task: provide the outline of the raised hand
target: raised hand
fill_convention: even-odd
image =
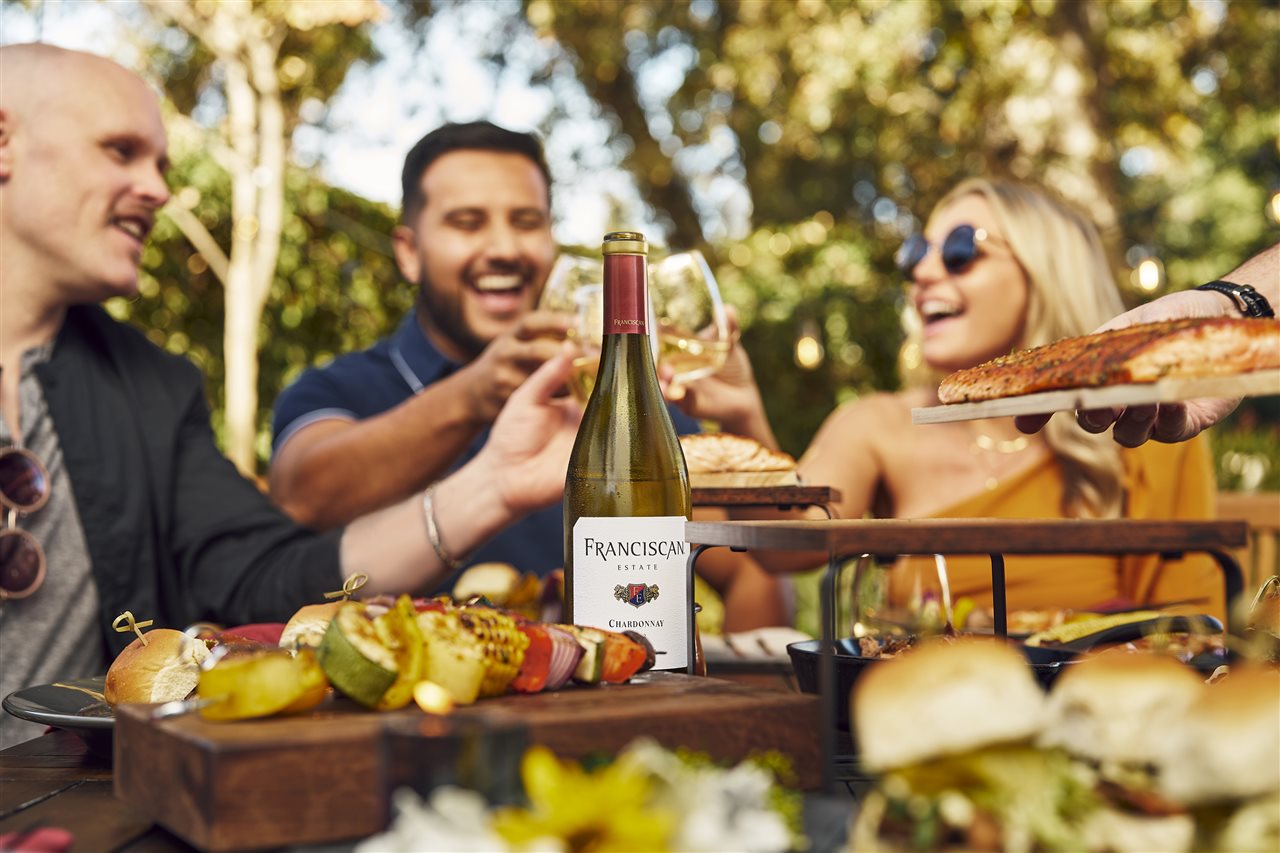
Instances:
[[[515,391],[543,364],[559,354],[573,319],[570,315],[554,312],[536,311],[525,315],[511,331],[494,339],[476,359],[464,368],[469,380],[470,401],[475,418],[483,422],[492,422]]]
[[[563,492],[568,460],[582,412],[572,397],[556,396],[564,386],[570,372],[571,356],[562,350],[539,367],[510,397],[495,421],[487,443],[475,461],[485,467],[486,473],[496,483],[501,501],[512,514],[519,515],[546,505],[560,498]]]
[[[1136,447],[1149,440],[1170,443],[1188,440],[1228,415],[1239,404],[1239,399],[1209,399],[1076,411],[1077,422],[1087,432],[1099,434],[1113,427],[1114,440],[1124,447]],[[1230,300],[1218,293],[1194,290],[1173,293],[1119,315],[1099,328],[1098,332],[1124,328],[1137,324],[1182,318],[1234,316],[1236,312]],[[1016,416],[1015,425],[1024,433],[1036,433],[1049,421],[1051,414]]]
[[[714,374],[683,384],[673,381],[671,370],[659,367],[665,398],[693,418],[716,421],[723,430],[752,437],[769,447],[778,448],[765,412],[761,395],[747,351],[741,344],[739,324],[736,311],[731,305],[726,310],[732,345],[724,365]]]

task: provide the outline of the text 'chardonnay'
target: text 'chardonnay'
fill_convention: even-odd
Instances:
[[[691,510],[689,482],[684,458],[659,387],[648,334],[647,245],[641,233],[616,231],[604,237],[604,340],[596,381],[581,422],[568,467],[564,504],[565,554],[565,598],[568,621],[612,631],[634,630],[647,636],[657,652],[656,669],[686,669],[691,610],[687,591],[685,525]]]

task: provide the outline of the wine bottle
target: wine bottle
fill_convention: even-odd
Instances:
[[[564,501],[565,559],[565,599],[568,621],[612,631],[636,630],[647,637],[657,652],[656,669],[680,670],[687,668],[690,607],[687,590],[685,524],[691,513],[690,488],[685,460],[657,380],[648,330],[647,245],[642,233],[614,232],[604,237],[604,338],[596,381],[584,412],[568,467]]]

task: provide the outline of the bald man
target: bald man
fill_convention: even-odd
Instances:
[[[226,624],[285,620],[301,605],[317,602],[356,570],[371,576],[366,592],[407,592],[435,584],[445,569],[438,552],[463,553],[521,515],[559,499],[578,414],[570,402],[551,398],[568,375],[568,357],[553,357],[514,395],[497,420],[485,452],[436,486],[432,503],[418,495],[321,537],[289,521],[216,450],[200,375],[194,366],[151,345],[140,332],[113,320],[97,303],[109,297],[135,295],[141,252],[159,209],[168,200],[166,139],[156,98],[141,79],[108,59],[42,45],[17,45],[0,48],[0,438],[0,492],[7,507],[27,507],[28,514],[8,513],[8,528],[0,537],[0,696],[22,687],[104,672],[110,658],[132,638],[112,630],[113,619],[124,611],[172,628],[205,619]],[[6,715],[0,722],[0,748],[38,734],[41,729]],[[15,487],[43,479],[41,501]]]

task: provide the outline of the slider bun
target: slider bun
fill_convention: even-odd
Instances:
[[[521,579],[520,573],[511,564],[499,562],[478,563],[465,569],[455,583],[452,594],[455,601],[461,602],[477,596],[483,596],[498,605],[504,604]]]
[[[195,640],[176,630],[160,628],[145,633],[145,645],[142,638],[136,639],[119,654],[108,670],[104,691],[106,701],[112,705],[124,703],[158,703],[184,699],[195,689],[200,673],[199,665],[209,654],[208,648],[203,641]]]
[[[1188,706],[1201,696],[1206,686],[1190,668],[1168,656],[1115,652],[1091,657],[1065,668],[1048,697],[1046,728],[1039,741],[1043,747],[1061,747],[1074,755],[1097,761],[1122,762],[1149,762],[1168,732]]]
[[[279,642],[279,647],[293,650],[304,648],[318,648],[331,620],[344,602],[335,601],[328,603],[304,606],[292,616],[282,631]]]
[[[1156,761],[1163,794],[1186,805],[1245,799],[1265,794],[1280,795],[1280,670],[1232,665],[1226,678],[1207,686],[1199,699],[1188,707],[1177,725],[1170,727],[1162,741],[1162,750]]]
[[[853,719],[862,761],[867,770],[878,771],[914,764],[926,759],[964,752],[991,744],[1025,740],[1035,735],[1042,726],[1045,699],[1022,655],[1000,642],[970,639],[951,644],[940,642],[921,645],[871,668],[859,679],[852,700]]]

